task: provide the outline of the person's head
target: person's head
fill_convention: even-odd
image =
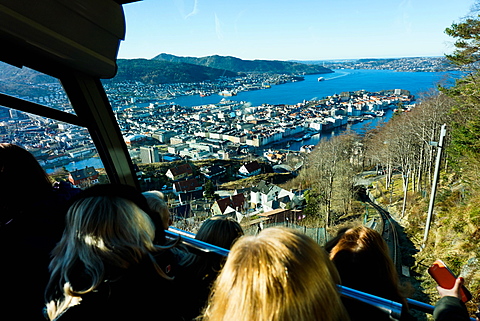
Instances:
[[[342,227],[337,231],[336,235],[325,243],[324,248],[329,253],[338,242],[342,237],[343,235],[350,227]]]
[[[131,186],[122,184],[96,184],[84,190],[73,198],[73,201],[90,197],[104,196],[107,197],[117,197],[131,201],[150,217],[155,227],[155,236],[154,243],[162,246],[165,242],[165,235],[163,227],[163,223],[160,216],[150,209],[150,207],[144,195],[135,188]]]
[[[53,258],[50,265],[51,277],[47,290],[47,299],[52,300],[48,296],[63,290],[65,297],[64,303],[85,293],[93,291],[101,284],[107,267],[126,269],[145,259],[152,259],[152,254],[159,249],[154,245],[155,226],[148,214],[133,201],[135,197],[126,198],[106,193],[99,193],[92,187],[93,191],[87,190],[79,195],[69,209],[66,216],[66,227],[63,235],[53,252]],[[66,306],[50,304],[48,313],[53,316],[62,311]],[[83,267],[88,280],[78,283],[78,271],[79,266]],[[165,277],[167,276],[156,266],[158,273]]]
[[[345,232],[330,252],[330,258],[336,266],[342,280],[342,284],[348,287],[365,292],[404,303],[400,290],[397,271],[389,254],[388,246],[380,234],[375,230],[362,226],[349,229]],[[377,280],[374,282],[370,281],[373,279]]]
[[[27,188],[32,192],[30,196],[34,198],[37,196],[41,197],[47,193],[51,192],[52,187],[52,183],[49,177],[32,154],[23,148],[13,144],[5,143],[0,143],[0,194],[3,201],[10,202],[16,199],[15,195],[20,195],[23,199],[25,196],[23,190]]]
[[[240,237],[244,234],[243,230],[239,223],[232,218],[222,215],[216,215],[209,218],[203,222],[196,234],[195,239],[218,246],[226,249],[230,249],[234,242]]]
[[[148,251],[153,250],[153,240],[155,233],[155,227],[147,214],[131,201],[120,197],[110,196],[96,196],[81,199],[75,202],[67,212],[66,227],[61,243],[65,245],[68,252],[74,253],[78,250],[79,258],[83,257],[82,253],[87,253],[105,261],[125,268],[141,259]]]
[[[339,276],[324,250],[311,238],[295,230],[284,228],[267,228],[255,236],[245,236],[241,238],[233,245],[226,262],[214,285],[203,319],[208,321],[225,320],[289,321],[298,320],[308,321],[343,320],[349,319],[343,306],[336,285],[339,280]]]
[[[166,203],[164,199],[164,194],[159,191],[153,190],[151,191],[143,192],[142,194],[146,199],[151,210],[159,215],[163,223],[164,229],[168,229],[172,222],[168,208]]]

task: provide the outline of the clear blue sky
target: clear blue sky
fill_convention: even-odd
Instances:
[[[440,56],[453,51],[452,40],[444,33],[444,29],[468,14],[475,0],[145,0],[124,5],[127,27],[126,39],[120,45],[119,58],[152,58],[162,52],[180,56],[202,57],[216,54],[247,59],[292,60],[310,60],[396,57]]]

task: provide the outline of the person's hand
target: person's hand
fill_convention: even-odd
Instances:
[[[462,277],[458,277],[455,282],[454,286],[450,289],[446,289],[439,286],[437,286],[438,294],[439,292],[440,297],[449,296],[457,297],[457,298],[461,300],[461,294],[460,289],[464,282],[464,280]]]

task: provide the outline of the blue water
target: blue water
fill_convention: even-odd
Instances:
[[[459,77],[459,72],[398,72],[386,70],[335,70],[334,73],[320,75],[325,79],[319,83],[318,79],[319,75],[306,75],[304,81],[273,86],[269,89],[241,92],[236,96],[226,97],[226,99],[234,101],[246,101],[254,106],[264,104],[295,104],[307,100],[319,99],[346,91],[351,91],[364,90],[372,92],[391,89],[404,89],[409,91],[418,98],[423,93],[435,88],[437,84],[449,85],[453,83],[453,77]],[[195,106],[218,103],[224,97],[215,94],[205,97],[200,97],[199,95],[179,97],[165,102],[174,102],[182,106]]]
[[[91,157],[93,158],[89,158],[73,162],[68,163],[65,167],[69,172],[84,168],[87,166],[89,167],[92,166],[95,168],[104,168],[102,161],[97,157]],[[45,171],[49,174],[53,174],[56,170],[64,168],[62,167],[64,166],[60,166],[52,168],[45,169]]]

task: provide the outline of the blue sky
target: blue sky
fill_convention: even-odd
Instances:
[[[200,0],[145,0],[124,5],[127,27],[126,39],[120,45],[119,58],[152,58],[162,52],[180,56],[200,57],[214,55],[232,56],[244,59],[291,60],[309,60],[398,57],[440,56],[453,51],[452,39],[444,33],[444,29],[468,14],[475,0]]]

